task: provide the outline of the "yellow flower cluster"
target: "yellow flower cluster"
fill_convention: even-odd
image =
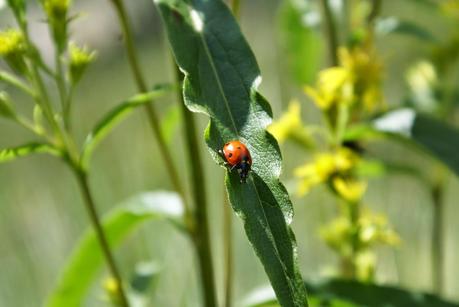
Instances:
[[[327,225],[321,228],[320,235],[332,249],[336,250],[340,255],[347,259],[352,259],[356,270],[356,275],[359,280],[368,280],[372,278],[376,263],[376,255],[370,248],[377,244],[383,244],[391,246],[396,246],[400,244],[400,239],[398,235],[389,224],[387,219],[384,215],[373,213],[366,209],[360,216],[357,222],[357,227],[353,226],[350,220],[345,216],[340,216]],[[353,247],[356,243],[359,248],[356,252],[357,254],[353,255]],[[358,242],[355,242],[356,234]]]
[[[312,141],[310,135],[308,131],[304,126],[301,119],[301,115],[300,104],[298,100],[294,100],[289,103],[288,111],[282,115],[280,119],[274,122],[268,127],[268,131],[276,138],[279,143],[284,143],[287,139],[291,139],[299,142],[307,147],[310,147]]]
[[[333,107],[344,104],[349,105],[360,104],[366,111],[373,111],[382,105],[382,93],[381,89],[382,67],[381,63],[372,49],[368,47],[354,47],[350,49],[342,47],[338,51],[340,66],[328,68],[319,73],[319,77],[315,87],[306,86],[304,89],[318,107],[323,110],[328,110]]]
[[[24,37],[20,31],[13,29],[7,29],[7,30],[0,32],[0,56],[4,57],[8,57],[17,55],[22,54],[25,50],[25,42]]]
[[[349,176],[352,170],[359,162],[359,157],[349,149],[342,147],[334,152],[327,152],[316,155],[313,162],[299,167],[295,170],[295,176],[300,178],[300,182],[298,191],[300,195],[304,195],[314,186],[323,183],[330,183],[335,191],[344,199],[349,202],[354,202],[359,201],[366,189],[366,183],[358,181]]]

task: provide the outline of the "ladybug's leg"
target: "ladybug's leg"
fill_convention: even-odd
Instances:
[[[220,163],[220,165],[224,165],[224,166],[228,167],[228,162],[227,162],[224,154],[222,150],[218,150],[218,153],[224,161]]]
[[[236,167],[236,169],[240,167],[238,166],[240,165],[236,164],[229,168],[231,170],[229,171],[233,171]]]

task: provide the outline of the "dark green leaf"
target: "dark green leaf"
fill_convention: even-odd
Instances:
[[[320,66],[323,52],[323,40],[319,32],[314,29],[318,24],[320,20],[320,13],[310,8],[308,1],[299,1],[288,0],[283,2],[280,12],[280,23],[281,37],[283,49],[283,54],[287,57],[289,68],[296,80],[302,85],[313,82]]]
[[[377,33],[383,35],[392,34],[400,34],[409,35],[415,37],[419,39],[424,40],[431,42],[435,42],[436,40],[432,33],[426,29],[414,23],[407,21],[398,19],[394,17],[387,17],[385,18],[379,18],[376,22],[375,29]]]
[[[401,288],[390,286],[382,286],[360,283],[355,281],[345,280],[328,280],[328,281],[312,283],[307,281],[306,285],[310,298],[311,307],[315,306],[346,307],[404,307],[408,306],[413,307],[429,307],[433,306],[440,307],[458,307],[459,304],[443,300],[436,296],[419,292],[409,291]],[[261,296],[258,300],[254,300],[253,303],[245,305],[252,307],[259,307],[276,306],[274,299],[265,294],[265,297]]]
[[[106,215],[103,220],[103,227],[108,238],[110,244],[113,248],[119,245],[128,234],[136,227],[148,220],[166,218],[175,224],[180,225],[183,213],[183,205],[181,199],[176,193],[166,192],[153,192],[141,194],[132,198]],[[83,235],[77,244],[56,286],[47,301],[47,306],[51,307],[74,306],[82,306],[86,295],[93,281],[104,262],[97,238],[92,230],[88,229]]]
[[[280,302],[285,306],[307,306],[305,291],[297,264],[296,245],[290,226],[293,214],[292,204],[284,187],[279,180],[281,169],[281,156],[277,141],[264,129],[272,120],[270,106],[256,90],[261,81],[259,69],[254,56],[243,36],[232,14],[221,0],[208,1],[204,0],[185,1],[181,0],[156,0],[163,18],[177,63],[185,74],[184,87],[184,97],[187,107],[193,111],[208,114],[211,120],[206,132],[206,142],[215,161],[221,162],[217,152],[226,142],[236,139],[246,144],[251,153],[253,160],[252,172],[246,184],[241,184],[237,172],[228,173],[225,181],[232,207],[243,221],[247,236],[264,267]]]
[[[412,141],[444,163],[454,172],[459,176],[459,156],[457,152],[459,148],[459,131],[448,124],[423,114],[417,113],[414,110],[406,108],[393,111],[387,113],[374,120],[372,128],[376,130],[398,138],[407,139]]]
[[[112,131],[114,127],[135,109],[140,106],[149,103],[154,99],[159,97],[170,91],[171,87],[169,86],[162,86],[155,90],[145,93],[139,94],[123,102],[107,113],[96,125],[86,138],[83,148],[81,160],[84,167],[88,167],[89,160],[95,147],[100,143],[102,139]]]
[[[0,163],[4,163],[23,157],[33,154],[40,153],[46,153],[57,156],[62,156],[62,154],[59,150],[52,146],[48,144],[38,143],[31,143],[11,148],[0,149]]]

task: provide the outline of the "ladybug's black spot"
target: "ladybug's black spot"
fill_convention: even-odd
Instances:
[[[228,155],[229,157],[233,157],[231,156],[234,154],[230,153]]]
[[[237,149],[241,149],[240,145],[239,147],[238,145]]]

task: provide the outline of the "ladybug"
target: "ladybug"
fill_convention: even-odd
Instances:
[[[234,169],[238,170],[240,175],[240,179],[241,183],[245,183],[248,176],[249,171],[251,170],[252,160],[250,153],[245,144],[244,144],[237,140],[234,140],[227,143],[223,146],[223,149],[218,151],[219,153],[225,161],[225,165],[228,166],[230,171]]]

